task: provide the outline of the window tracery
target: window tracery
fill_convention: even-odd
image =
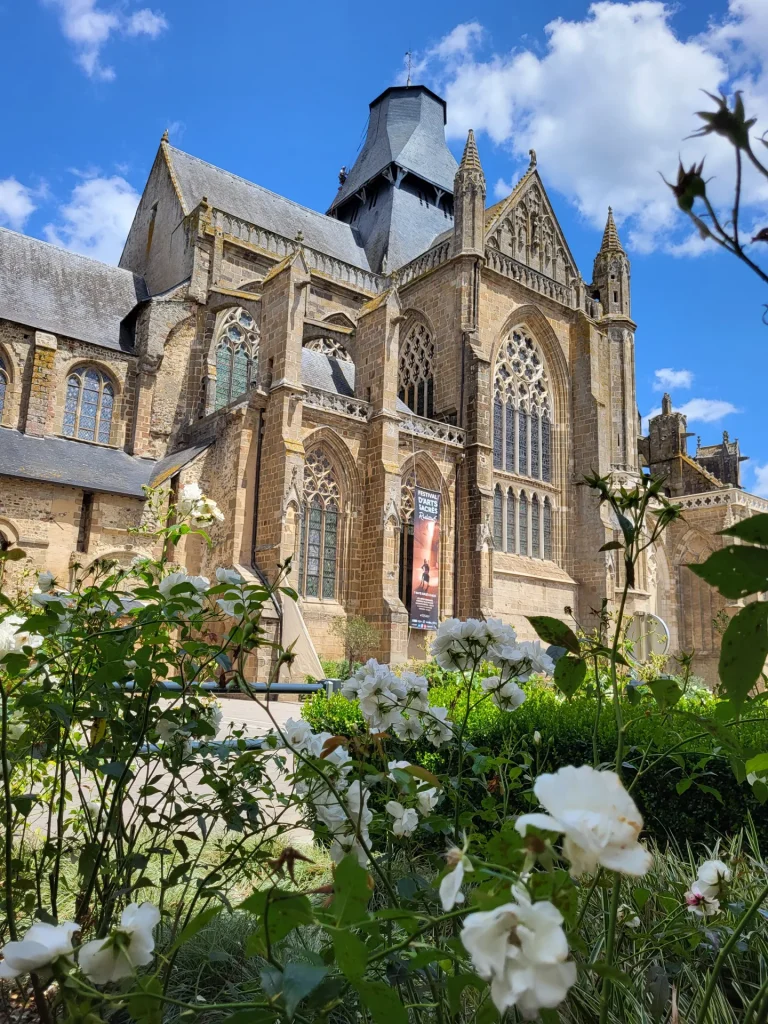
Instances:
[[[111,439],[111,430],[114,407],[114,388],[105,374],[93,367],[85,366],[68,376],[62,432],[66,436],[108,444]]]
[[[410,329],[400,344],[398,382],[398,397],[417,415],[433,419],[434,411],[434,342],[425,324],[416,322]]]
[[[552,516],[552,505],[550,500],[547,496],[544,501],[543,510],[543,556],[545,560],[553,560]]]
[[[513,329],[501,347],[496,360],[494,380],[494,403],[493,446],[494,468],[551,482],[551,390],[544,359],[536,342],[522,329]]]
[[[516,545],[515,544],[516,520],[515,497],[513,490],[510,488],[507,494],[507,503],[506,512],[507,522],[506,551],[510,553],[514,553]]]
[[[541,558],[540,518],[540,504],[538,496],[534,494],[531,503],[531,556],[534,558]]]
[[[9,382],[9,375],[2,356],[0,354],[0,423],[2,422],[6,395]]]
[[[521,555],[528,556],[528,501],[526,493],[524,491],[520,493],[519,504],[519,551]]]
[[[341,493],[335,470],[331,461],[321,445],[307,453],[304,470],[304,486],[299,548],[299,591],[303,596],[331,600],[336,598],[341,506]]]
[[[333,338],[324,336],[309,340],[305,343],[304,347],[312,351],[318,352],[330,358],[334,358],[341,361],[352,362],[352,359],[344,345],[340,342]]]
[[[221,408],[249,390],[256,383],[258,366],[259,329],[252,315],[242,307],[235,307],[224,316],[218,328],[215,345],[217,374],[216,381],[215,408]]]
[[[493,532],[494,545],[495,549],[499,551],[503,550],[503,501],[501,487],[497,484],[494,491],[494,509]]]

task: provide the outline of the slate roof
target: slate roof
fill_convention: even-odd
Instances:
[[[390,87],[371,103],[366,139],[355,163],[333,201],[331,209],[336,207],[393,162],[431,183],[452,194],[455,176],[458,166],[445,141],[445,102],[425,86]]]
[[[116,350],[127,348],[130,343],[121,340],[120,323],[139,303],[150,297],[143,279],[129,271],[88,258],[4,228],[0,228],[0,317],[40,330]]]
[[[301,380],[304,385],[348,397],[354,397],[355,367],[351,361],[336,359],[303,347],[302,354]],[[397,412],[412,414],[408,406],[398,398],[396,404]]]
[[[57,437],[36,437],[6,428],[0,428],[0,476],[4,475],[74,487],[89,491],[144,498],[143,485],[155,485],[163,482],[207,448],[210,442],[180,451],[159,461],[135,457],[119,450]]]
[[[307,246],[366,270],[371,270],[365,251],[350,225],[296,203],[249,181],[166,144],[165,150],[188,213],[204,198],[214,207],[248,222],[293,240],[300,231]]]

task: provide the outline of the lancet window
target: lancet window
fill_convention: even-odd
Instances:
[[[252,315],[241,306],[229,311],[222,320],[217,331],[216,344],[216,383],[215,408],[221,408],[249,390],[256,383],[258,366],[259,332],[258,327]]]
[[[502,491],[497,483],[494,493],[494,517],[493,532],[494,546],[496,550],[502,551],[504,546],[503,537],[504,520]]]
[[[540,531],[541,527],[540,516],[540,504],[538,496],[534,495],[531,502],[531,556],[535,558],[541,558],[541,540]]]
[[[434,342],[428,329],[423,323],[417,322],[410,329],[400,345],[398,383],[398,396],[416,415],[432,418],[434,414]]]
[[[5,364],[1,355],[0,357],[0,424],[2,422],[6,395],[9,383],[9,375]]]
[[[507,494],[506,505],[507,534],[506,537],[506,551],[510,553],[514,553],[516,546],[516,505],[514,493],[510,487]]]
[[[536,342],[522,329],[514,329],[500,348],[495,367],[494,388],[493,456],[495,469],[552,482],[551,436],[551,390],[544,359]]]
[[[553,555],[552,515],[552,507],[550,499],[548,497],[544,499],[543,510],[543,556],[545,560],[553,560]]]
[[[93,367],[84,367],[71,374],[68,378],[62,432],[66,436],[108,444],[111,440],[111,432],[115,393],[113,386],[105,374]]]
[[[528,556],[528,499],[526,493],[522,491],[519,501],[519,551],[521,555]]]
[[[336,598],[338,569],[341,510],[341,495],[337,477],[332,463],[322,447],[318,446],[307,453],[304,470],[304,498],[302,511],[299,548],[299,593],[306,597],[332,600]]]

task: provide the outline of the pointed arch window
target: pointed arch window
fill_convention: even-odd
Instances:
[[[107,444],[110,443],[115,394],[113,386],[105,374],[93,367],[85,367],[79,369],[68,376],[62,432],[66,436]]]
[[[521,327],[512,330],[500,348],[495,364],[493,416],[494,468],[540,479],[551,480],[551,448],[550,431],[551,389],[543,356],[535,341]]]
[[[497,484],[494,491],[494,510],[493,533],[494,547],[496,551],[503,551],[503,501],[501,487]]]
[[[538,496],[534,495],[531,502],[531,556],[535,558],[541,558],[541,538],[540,531],[541,527],[540,510],[540,504]]]
[[[257,382],[259,338],[258,326],[250,313],[241,306],[229,311],[220,322],[216,338],[216,380],[215,409],[221,408],[249,390]]]
[[[516,514],[515,497],[511,488],[507,491],[506,508],[506,551],[513,554],[515,550]]]
[[[543,556],[545,560],[553,560],[552,510],[551,500],[547,497],[544,501],[543,510]]]
[[[519,553],[524,556],[528,556],[528,501],[526,493],[522,491],[519,501]]]
[[[9,383],[9,375],[4,361],[2,356],[0,356],[0,423],[2,423],[6,395]]]
[[[433,338],[424,323],[415,323],[409,330],[400,345],[398,379],[398,397],[417,415],[428,418],[434,418],[434,360],[435,352]]]
[[[339,555],[339,541],[341,506],[340,489],[333,465],[322,446],[317,446],[307,455],[304,470],[304,488],[299,547],[299,591],[302,596],[327,600],[336,599]]]

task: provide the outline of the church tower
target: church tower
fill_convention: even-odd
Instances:
[[[612,210],[609,206],[607,220],[600,249],[595,259],[591,292],[593,298],[598,299],[602,307],[600,325],[609,339],[610,433],[609,437],[610,463],[613,470],[633,473],[638,471],[636,391],[635,385],[634,334],[636,327],[630,316],[630,264],[619,237]]]
[[[454,180],[454,254],[484,255],[484,227],[486,183],[475,141],[474,132],[470,128],[462,158]]]

